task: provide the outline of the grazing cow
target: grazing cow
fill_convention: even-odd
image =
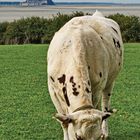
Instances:
[[[48,85],[51,98],[58,112],[55,117],[61,124],[64,134],[64,140],[98,140],[105,139],[108,137],[108,133],[107,118],[116,110],[111,110],[110,105],[110,98],[112,94],[112,90],[114,82],[120,70],[122,65],[123,51],[123,45],[120,30],[118,24],[114,21],[110,19],[104,17],[100,12],[96,11],[92,16],[88,16],[76,17],[72,19],[63,26],[54,36],[51,42],[48,52]]]

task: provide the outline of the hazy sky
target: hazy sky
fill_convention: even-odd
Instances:
[[[55,2],[108,2],[121,3],[140,3],[140,0],[52,0]],[[1,1],[26,1],[24,0],[0,0]]]
[[[55,2],[61,2],[59,1],[64,2],[109,2],[122,3],[140,3],[140,0],[52,0]]]

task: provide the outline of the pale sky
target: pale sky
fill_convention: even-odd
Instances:
[[[55,2],[109,2],[122,3],[140,3],[140,0],[52,0]]]
[[[53,0],[51,1],[58,2],[108,2],[121,3],[140,3],[140,0]],[[1,1],[26,1],[24,0],[0,0]]]

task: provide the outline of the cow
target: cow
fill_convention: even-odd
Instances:
[[[47,57],[48,67],[47,71],[48,75],[48,86],[51,98],[56,109],[58,113],[54,116],[61,124],[64,134],[64,140],[96,140],[107,139],[108,135],[108,131],[107,118],[113,114],[116,110],[110,108],[110,100],[115,79],[120,71],[123,64],[123,44],[119,26],[116,22],[111,19],[104,17],[103,14],[98,11],[96,11],[93,15],[89,15],[78,17],[73,18],[68,22],[57,32],[55,34],[50,44]]]

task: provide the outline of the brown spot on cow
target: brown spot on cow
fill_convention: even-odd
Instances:
[[[113,37],[113,41],[116,48],[116,41]]]
[[[81,136],[78,136],[76,133],[76,139],[79,140],[83,140]]]
[[[88,79],[88,84],[90,87],[90,81]]]
[[[117,30],[113,27],[111,28],[118,34]]]
[[[108,108],[106,106],[104,112],[108,112]]]
[[[79,93],[79,91],[78,93],[77,88],[73,88],[73,93],[76,97]]]
[[[103,41],[103,37],[101,36],[100,37]]]
[[[119,67],[121,65],[120,61],[119,63]]]
[[[75,87],[76,85],[76,83],[73,83],[72,86]]]
[[[90,90],[86,87],[85,91],[88,93],[90,93]]]
[[[121,46],[119,41],[116,41],[113,37],[113,40],[115,47],[120,48]]]
[[[108,96],[111,96],[110,92],[109,94],[108,92]]]
[[[74,81],[74,77],[72,76],[71,75],[70,82],[71,84],[72,82],[73,91],[73,95],[77,96],[79,93],[77,90],[76,86],[75,88],[76,84]]]
[[[67,95],[67,91],[66,87],[63,87],[62,89],[65,100],[68,106],[70,106],[70,103]]]
[[[102,76],[102,72],[99,73],[100,79]]]
[[[115,42],[117,43],[117,47],[120,48],[121,46],[119,41]]]
[[[50,78],[54,83],[55,81],[51,75]]]
[[[72,83],[72,84],[73,89],[76,85],[75,81],[74,83],[74,79],[73,75],[70,79],[70,83]]]
[[[64,86],[66,78],[65,74],[63,74],[62,77],[58,78],[58,79],[61,85],[62,83]]]
[[[74,77],[72,75],[70,78],[70,82],[73,83],[73,81]]]

